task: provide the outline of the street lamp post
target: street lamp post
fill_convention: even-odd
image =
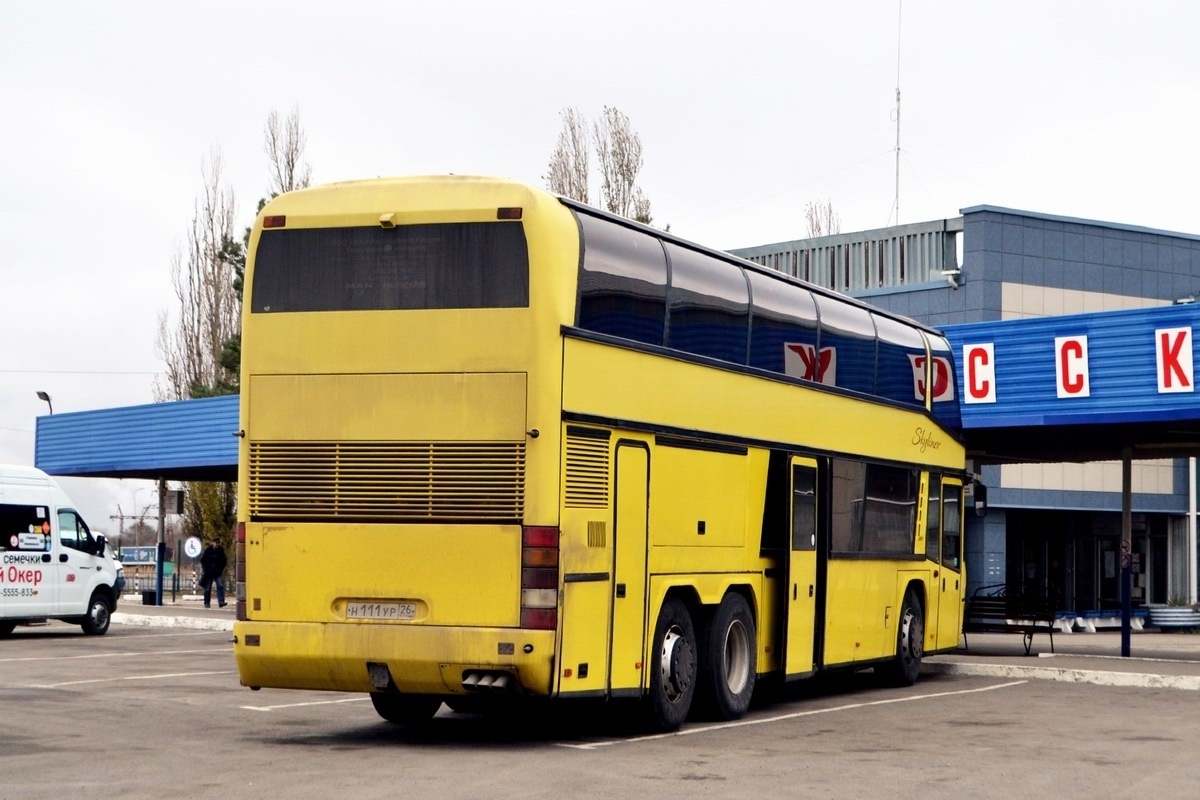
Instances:
[[[36,394],[39,399],[46,402],[48,404],[49,410],[50,415],[53,415],[53,408],[52,404],[51,397],[46,391],[38,390]]]

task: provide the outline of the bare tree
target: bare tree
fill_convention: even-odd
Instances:
[[[155,400],[164,401],[236,393],[239,389],[240,353],[240,321],[243,277],[250,229],[240,240],[233,235],[236,206],[233,192],[223,184],[221,153],[215,148],[201,169],[204,181],[188,230],[186,251],[174,253],[171,270],[178,313],[160,313],[156,350],[166,366],[165,376],[155,384]],[[309,186],[312,168],[304,161],[305,137],[297,108],[284,120],[272,110],[264,130],[264,150],[269,160],[269,196],[259,201],[258,211],[275,195]],[[207,539],[218,538],[230,546],[235,518],[236,485],[230,483],[188,482],[185,486],[187,502],[183,524],[187,532]]]
[[[641,188],[637,187],[634,192],[633,205],[633,214],[632,218],[636,221],[646,225],[650,225],[652,221],[650,201]],[[669,224],[666,229],[669,230]]]
[[[281,123],[278,112],[272,109],[264,129],[264,151],[268,158],[269,181],[268,196],[259,199],[256,212],[260,212],[269,200],[283,193],[308,187],[311,182],[311,166],[303,159],[306,142],[306,136],[300,122],[299,109],[293,108],[286,121]],[[231,238],[224,243],[222,253],[224,258],[233,268],[233,286],[239,305],[242,299],[246,257],[252,228],[246,227],[240,242]],[[240,328],[223,343],[219,362],[233,377],[229,384],[210,387],[210,395],[238,391],[241,353]]]
[[[808,238],[815,238],[841,233],[841,223],[839,215],[834,211],[831,201],[827,200],[823,202],[816,202],[810,201],[805,208]]]
[[[634,217],[636,179],[643,165],[641,140],[630,126],[629,118],[616,108],[605,106],[602,117],[594,126],[594,131],[601,182],[601,203],[608,211],[629,218]],[[648,214],[649,203],[643,195],[644,208]]]
[[[559,113],[564,123],[556,146],[551,156],[547,173],[543,178],[549,190],[580,202],[589,202],[588,182],[590,145],[586,120],[577,108],[568,108]]]
[[[223,184],[221,154],[215,147],[202,167],[203,189],[196,201],[188,230],[186,251],[174,253],[171,269],[178,315],[160,312],[156,351],[166,366],[165,376],[155,384],[154,394],[158,401],[183,399],[213,392],[204,390],[231,385],[237,377],[221,363],[222,347],[229,338],[238,332],[240,323],[240,301],[234,287],[235,271],[228,252],[233,235],[236,204],[233,192]]]
[[[286,120],[281,123],[278,112],[273,109],[269,114],[264,135],[264,151],[268,157],[270,177],[269,192],[271,197],[294,190],[309,187],[311,179],[311,166],[303,160],[306,136],[301,125],[299,110],[294,107]]]

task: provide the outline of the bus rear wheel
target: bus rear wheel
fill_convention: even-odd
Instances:
[[[689,713],[696,688],[697,666],[695,633],[690,613],[682,602],[674,598],[668,598],[661,608],[655,628],[651,665],[649,706],[652,721],[657,728],[666,731],[676,730],[683,724]]]
[[[15,629],[17,622],[10,620],[0,620],[0,639],[9,636]]]
[[[706,639],[702,662],[704,707],[712,710],[720,719],[731,720],[741,718],[749,708],[755,685],[757,645],[754,618],[748,602],[740,593],[729,593],[722,600],[712,620]]]
[[[418,724],[426,722],[435,715],[441,704],[441,698],[429,695],[407,694],[396,692],[374,692],[370,695],[373,706],[380,717],[386,721],[397,724]]]
[[[918,677],[923,656],[924,620],[922,605],[911,591],[906,593],[898,622],[896,654],[892,661],[875,670],[887,683],[897,686],[912,686]]]

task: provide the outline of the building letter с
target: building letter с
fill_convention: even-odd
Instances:
[[[964,379],[964,402],[968,404],[983,403],[996,403],[994,343],[976,344],[964,345],[963,349]]]
[[[1090,390],[1087,345],[1087,335],[1055,337],[1055,366],[1057,382],[1057,398],[1090,397]]]

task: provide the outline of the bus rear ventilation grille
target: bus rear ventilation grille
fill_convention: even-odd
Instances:
[[[519,523],[523,516],[525,448],[524,442],[251,442],[247,485],[252,520],[282,520],[506,524]]]

